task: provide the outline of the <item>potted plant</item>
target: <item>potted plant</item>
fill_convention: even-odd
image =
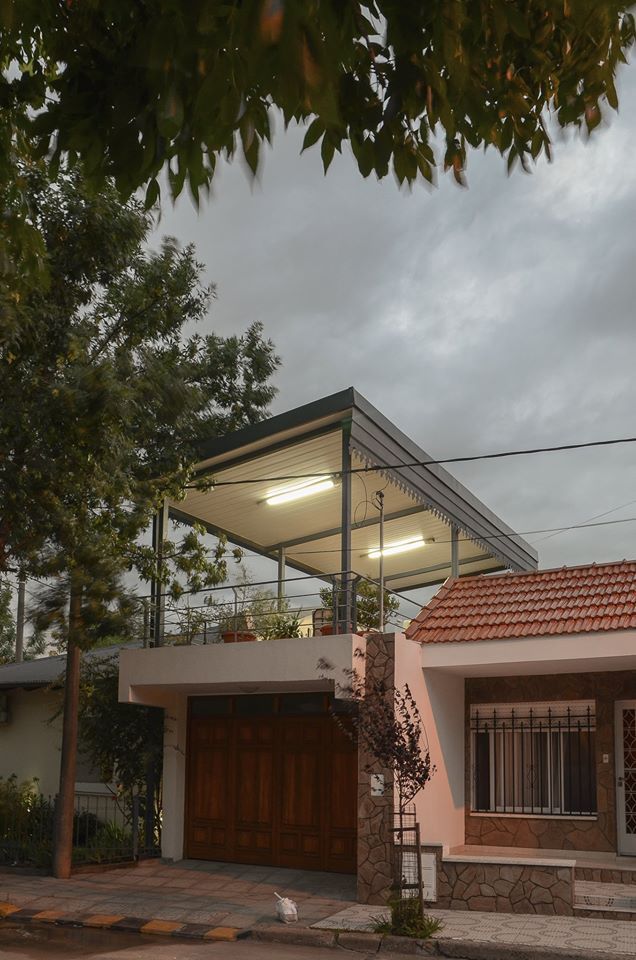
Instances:
[[[243,612],[235,616],[231,615],[223,619],[220,623],[220,634],[222,642],[226,643],[241,642],[249,642],[258,639],[251,627],[248,615]]]
[[[356,631],[361,634],[380,631],[379,588],[375,583],[362,579],[355,584],[356,602]],[[384,590],[384,622],[382,629],[386,626],[387,620],[399,609],[399,599],[388,590]],[[320,589],[320,598],[325,608],[333,609],[334,601],[334,590],[330,586]],[[327,623],[319,629],[322,635],[329,635],[333,633],[333,623]]]
[[[276,612],[270,617],[267,620],[260,631],[259,639],[266,640],[293,638],[297,638],[302,637],[299,612],[287,609],[286,611]]]

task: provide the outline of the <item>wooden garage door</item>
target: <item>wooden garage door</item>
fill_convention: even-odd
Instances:
[[[187,857],[354,873],[356,869],[357,767],[355,747],[327,712],[328,698],[322,694],[296,694],[262,697],[192,698],[190,703],[186,809],[186,853]]]

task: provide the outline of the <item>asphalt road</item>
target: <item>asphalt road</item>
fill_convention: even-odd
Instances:
[[[78,960],[85,957],[91,960],[331,960],[345,952],[328,948],[301,947],[253,942],[246,940],[233,943],[209,942],[205,943],[197,942],[190,943],[163,938],[95,930],[58,927],[50,925],[12,925],[6,921],[0,925],[0,960]],[[362,960],[367,960],[366,954],[346,952],[349,956]],[[369,953],[368,959],[376,955]]]

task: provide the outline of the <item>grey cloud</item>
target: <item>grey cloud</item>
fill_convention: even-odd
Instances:
[[[636,149],[636,72],[630,67],[622,74],[622,112],[586,145],[577,136],[558,140],[553,164],[541,163],[532,175],[506,176],[502,162],[493,152],[469,158],[469,190],[459,190],[443,175],[436,190],[400,191],[393,181],[361,180],[348,156],[338,157],[324,179],[317,150],[298,157],[301,139],[296,131],[278,134],[259,181],[251,184],[239,164],[223,168],[211,198],[197,215],[186,199],[165,210],[159,231],[194,243],[219,291],[209,325],[224,334],[261,319],[283,358],[276,411],[353,384],[434,456],[455,455],[635,433],[634,221],[636,182],[629,174]],[[461,466],[452,471],[519,531],[580,521],[636,497],[636,450],[630,447]],[[543,566],[634,556],[635,523],[536,539]],[[636,503],[611,517],[636,515]]]

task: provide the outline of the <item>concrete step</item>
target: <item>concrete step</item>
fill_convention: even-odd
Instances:
[[[636,885],[621,883],[609,883],[575,880],[574,901],[575,909],[601,911],[624,911],[636,914]]]
[[[577,862],[575,869],[575,879],[577,882],[581,881],[608,884],[617,884],[636,885],[636,867],[622,866],[619,863],[615,864],[602,864],[596,865],[590,862],[584,863]]]

